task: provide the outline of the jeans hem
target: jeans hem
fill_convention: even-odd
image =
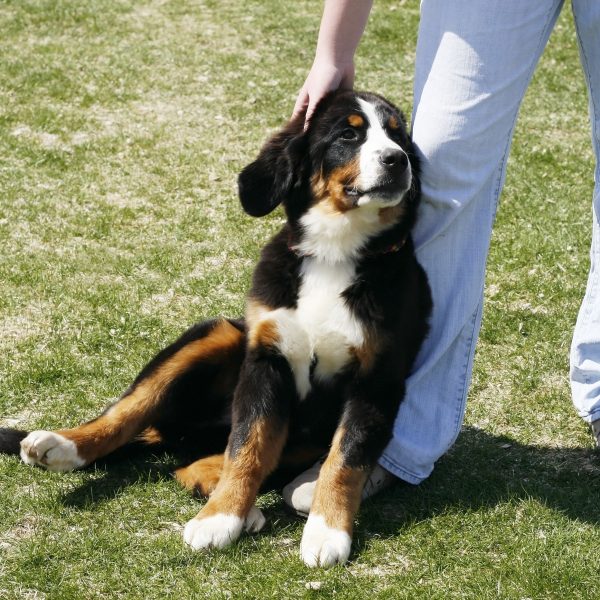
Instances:
[[[586,415],[579,413],[579,415],[583,420],[585,422],[589,424],[590,424],[595,421],[600,420],[600,409],[597,409]]]
[[[379,459],[379,465],[388,471],[398,478],[410,484],[417,485],[421,483],[426,479],[427,479],[433,470],[433,466],[428,475],[420,476],[409,470],[396,464],[388,459],[388,458],[382,455]]]

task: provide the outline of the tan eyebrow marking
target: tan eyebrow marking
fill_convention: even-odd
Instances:
[[[392,115],[389,119],[388,122],[389,127],[394,130],[398,129],[400,125],[396,116]]]
[[[362,116],[355,114],[348,116],[348,123],[353,127],[362,127],[364,124],[364,120]]]

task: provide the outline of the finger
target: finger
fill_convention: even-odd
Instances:
[[[295,103],[291,119],[295,118],[300,114],[306,111],[309,105],[309,97],[307,92],[303,88],[300,92]]]
[[[317,102],[309,102],[308,106],[307,106],[304,126],[304,130],[305,132],[308,128],[310,123],[310,121],[314,113],[316,106]]]

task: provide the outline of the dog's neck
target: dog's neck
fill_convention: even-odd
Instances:
[[[367,207],[342,213],[328,211],[318,204],[309,209],[299,220],[298,234],[294,240],[290,242],[290,248],[300,256],[309,256],[326,263],[335,264],[356,260],[358,256],[370,240],[393,227],[395,223],[385,221],[382,217],[380,207]],[[381,254],[395,251],[401,248],[405,240],[399,239],[388,244],[380,250]]]

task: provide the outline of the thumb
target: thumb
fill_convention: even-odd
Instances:
[[[292,120],[302,113],[307,111],[309,107],[310,101],[308,93],[306,89],[302,88],[296,100],[291,118]]]

